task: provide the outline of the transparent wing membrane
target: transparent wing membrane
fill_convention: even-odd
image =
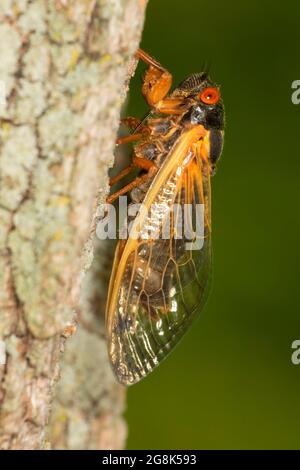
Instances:
[[[201,146],[197,145],[173,165],[167,165],[161,169],[159,180],[154,180],[145,203],[148,213],[137,219],[140,230],[138,239],[130,239],[117,250],[113,275],[110,286],[107,322],[109,341],[109,354],[114,372],[119,382],[127,385],[135,383],[152,371],[167,355],[180,339],[200,311],[205,301],[210,277],[211,252],[210,245],[210,169],[207,160],[201,158]],[[197,224],[200,218],[200,231]]]

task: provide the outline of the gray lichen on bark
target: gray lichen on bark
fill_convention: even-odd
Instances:
[[[97,253],[98,261],[84,278],[93,260],[94,246],[91,229],[97,199],[103,199],[107,190],[107,170],[112,165],[115,136],[118,126],[120,110],[125,95],[129,64],[140,39],[146,2],[140,0],[0,0],[0,80],[5,86],[6,99],[0,101],[0,336],[5,342],[7,354],[6,366],[0,366],[0,448],[5,449],[35,449],[48,447],[67,448],[122,448],[126,433],[125,426],[120,415],[123,408],[124,392],[114,381],[107,362],[102,319],[99,315],[99,305],[103,308],[105,293],[105,248],[100,244]],[[60,373],[60,359],[65,348],[64,361],[53,407],[51,422],[47,431],[55,384]],[[79,294],[83,279],[85,285],[79,305]],[[75,319],[76,314],[79,319],[76,335]]]

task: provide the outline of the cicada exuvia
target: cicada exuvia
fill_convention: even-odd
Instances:
[[[131,231],[126,241],[120,240],[117,245],[110,282],[106,314],[106,322],[109,355],[113,370],[119,382],[126,385],[135,383],[152,371],[168,354],[178,342],[203,307],[209,285],[211,266],[211,200],[210,179],[222,151],[224,127],[224,110],[219,89],[204,72],[190,75],[171,93],[172,76],[166,69],[142,50],[137,50],[137,57],[148,65],[143,81],[142,93],[150,107],[149,113],[141,122],[134,118],[128,118],[124,121],[132,128],[132,134],[119,139],[118,143],[134,142],[132,164],[110,182],[114,184],[135,168],[141,169],[139,175],[123,188],[107,198],[109,203],[123,194],[130,192],[131,203],[142,203],[144,211],[139,210],[134,219],[134,237]],[[192,236],[187,236],[185,231],[178,236],[179,209],[189,207],[189,216],[180,217],[181,229],[183,218],[189,226],[194,228],[195,217],[198,207],[202,207],[202,233],[192,230]],[[162,236],[167,220],[169,225],[168,236]]]

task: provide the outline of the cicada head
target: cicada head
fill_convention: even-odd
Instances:
[[[213,168],[222,152],[224,128],[224,108],[219,87],[211,81],[206,72],[191,75],[184,80],[175,91],[175,95],[183,95],[190,101],[190,106],[185,114],[183,119],[185,124],[192,125],[197,125],[201,124],[209,131],[210,145],[210,160]]]

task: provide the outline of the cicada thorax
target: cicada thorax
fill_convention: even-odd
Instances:
[[[179,137],[183,129],[183,127],[178,118],[166,117],[156,118],[148,118],[144,126],[148,129],[148,136],[135,146],[134,151],[136,156],[155,161],[156,165],[160,167],[163,161],[176,141]]]
[[[148,160],[153,161],[158,169],[161,167],[165,159],[174,145],[179,138],[183,128],[179,118],[161,116],[163,117],[151,117],[146,120],[145,125],[148,130],[147,137],[137,144],[134,148],[134,152],[135,156]],[[145,196],[152,182],[152,179],[150,179],[130,192],[131,198],[134,203],[142,203]]]
[[[222,152],[224,133],[224,112],[222,102],[212,106],[200,102],[198,96],[201,95],[201,89],[206,87],[210,82],[204,81],[201,86],[199,83],[206,77],[202,74],[195,74],[185,81],[170,95],[170,99],[180,100],[179,112],[174,115],[170,115],[166,116],[153,111],[145,121],[144,126],[147,131],[143,140],[134,149],[135,155],[155,162],[156,165],[159,169],[168,154],[184,132],[194,126],[203,125],[207,132],[207,138],[209,142],[209,150],[208,157],[211,167],[211,173],[214,173],[219,158]],[[189,95],[191,86],[195,86],[196,90],[192,96]]]

